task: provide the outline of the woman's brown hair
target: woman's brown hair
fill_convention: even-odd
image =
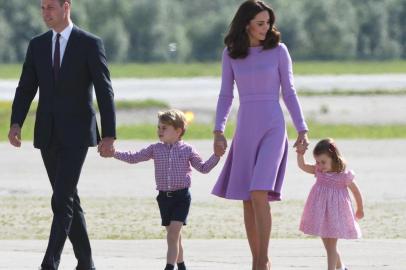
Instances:
[[[266,35],[265,40],[260,42],[264,49],[270,49],[276,47],[280,41],[280,34],[274,25],[275,21],[275,14],[271,7],[262,1],[256,0],[248,0],[241,4],[234,17],[229,27],[229,30],[224,40],[224,42],[227,47],[230,57],[234,59],[239,58],[245,58],[248,54],[250,43],[249,37],[246,28],[252,19],[259,13],[263,11],[268,11],[270,18],[270,28]]]
[[[329,138],[327,138],[318,142],[315,147],[313,151],[313,156],[318,156],[324,154],[328,155],[332,160],[332,171],[337,172],[342,172],[346,169],[346,165],[345,161],[337,147],[336,144],[333,139]]]

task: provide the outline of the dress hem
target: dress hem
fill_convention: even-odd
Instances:
[[[315,236],[323,238],[334,238],[341,239],[352,240],[359,239],[361,238],[361,234],[360,236],[345,236],[331,235],[327,235],[319,234],[307,231],[305,232],[304,230],[300,229],[298,229],[302,232],[307,235]]]
[[[236,200],[247,201],[252,199],[250,197],[238,196],[233,196],[221,194],[212,193],[212,195],[214,195],[218,197],[230,200]],[[276,197],[268,195],[268,201],[282,201],[281,197]]]

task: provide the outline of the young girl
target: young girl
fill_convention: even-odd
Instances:
[[[181,229],[186,223],[191,201],[189,190],[191,183],[191,169],[190,165],[202,173],[208,173],[215,167],[224,152],[217,150],[205,163],[191,145],[184,143],[181,139],[185,132],[186,124],[186,119],[184,114],[178,110],[169,110],[158,114],[159,121],[158,126],[158,136],[161,142],[152,144],[138,152],[125,152],[115,151],[114,158],[130,163],[136,163],[153,159],[154,161],[156,185],[159,192],[157,199],[162,221],[162,226],[166,226],[168,247],[167,254],[167,262],[165,270],[173,270],[176,262],[179,270],[187,270],[183,260],[183,250],[181,242]]]
[[[345,162],[338,149],[333,139],[328,138],[318,142],[313,151],[313,154],[316,161],[316,165],[309,165],[305,163],[302,149],[299,146],[297,150],[297,159],[298,165],[303,171],[315,175],[316,181],[310,192],[305,206],[300,225],[300,230],[306,234],[318,236],[322,238],[327,253],[328,265],[328,270],[348,270],[341,261],[340,255],[337,249],[337,243],[338,239],[355,239],[361,237],[361,233],[360,228],[356,220],[363,218],[364,214],[363,209],[363,200],[359,189],[354,180],[354,175],[353,171],[347,170]],[[350,189],[355,199],[357,207],[355,214],[353,210],[350,197],[347,188]]]

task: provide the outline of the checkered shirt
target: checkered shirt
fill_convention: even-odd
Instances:
[[[163,143],[158,143],[152,144],[145,148],[137,152],[126,151],[128,152],[115,151],[114,158],[129,163],[134,164],[142,161],[146,161],[152,159],[154,160],[156,187],[156,189],[162,191],[172,191],[187,188],[191,186],[191,166],[201,173],[208,173],[216,166],[220,158],[213,154],[205,163],[194,148],[190,145],[181,141],[179,141],[172,145]]]

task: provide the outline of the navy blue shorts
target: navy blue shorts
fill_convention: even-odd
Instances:
[[[187,217],[189,212],[191,201],[191,196],[188,188],[169,192],[164,191],[160,191],[156,199],[157,199],[158,204],[162,221],[161,226],[169,226],[171,221],[176,221],[183,222],[183,225],[186,225]]]

